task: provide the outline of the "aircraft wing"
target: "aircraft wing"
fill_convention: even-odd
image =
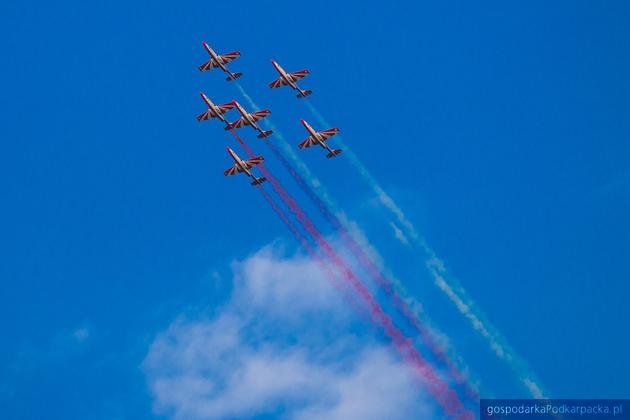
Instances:
[[[220,61],[221,59],[221,64],[225,64],[239,57],[241,52],[235,51],[230,53],[224,54],[219,56]],[[206,71],[218,67],[218,63],[212,58],[206,62],[199,67],[199,71]]]
[[[294,82],[301,79],[305,77],[310,73],[308,69],[304,69],[296,72],[290,73],[288,75],[291,79]]]
[[[217,107],[220,111],[221,114],[223,114],[228,111],[234,108],[235,106],[232,102],[221,105],[218,105]]]
[[[278,87],[287,85],[286,81],[281,77],[280,77],[273,81],[274,82],[269,83],[269,87],[272,88],[278,88]]]
[[[268,109],[266,109],[264,110],[258,111],[250,113],[250,116],[255,120],[253,121],[258,121],[264,118],[270,114],[272,112]]]
[[[209,109],[204,112],[196,117],[198,121],[207,120],[214,117],[214,116],[211,110],[210,111]]]
[[[248,125],[247,124],[246,120],[242,117],[229,124],[229,128],[240,128],[246,125]]]
[[[288,78],[290,78],[292,82],[294,82],[306,76],[310,73],[309,70],[305,69],[297,72],[287,74]],[[274,82],[269,83],[269,87],[272,88],[277,88],[281,86],[286,86],[287,84],[286,80],[282,77],[280,77],[273,81]]]
[[[262,156],[258,156],[253,158],[245,160],[244,161],[245,164],[248,170],[255,166],[263,162],[264,161],[264,157]]]
[[[339,132],[340,130],[337,128],[329,128],[331,129],[324,130],[318,133],[322,136],[322,138],[325,140],[333,136]]]
[[[229,63],[231,61],[239,57],[240,56],[240,52],[239,51],[236,51],[224,54],[223,54],[219,56],[223,64]]]
[[[307,138],[298,145],[299,149],[308,148],[316,144],[318,144],[317,143],[313,137],[314,136],[310,136]]]
[[[206,62],[198,67],[200,71],[206,71],[217,67],[217,64],[214,59],[211,58],[211,59]]]
[[[241,168],[236,164],[235,164],[231,166],[231,167],[224,171],[224,175],[226,176],[230,176],[240,173],[238,172],[242,172]]]

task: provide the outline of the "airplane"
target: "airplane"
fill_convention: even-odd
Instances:
[[[332,128],[318,132],[313,129],[303,118],[301,121],[304,126],[309,133],[309,137],[303,141],[297,146],[301,149],[310,147],[314,145],[318,144],[330,152],[325,157],[330,158],[336,156],[343,151],[340,149],[332,149],[325,143],[327,139],[337,134],[340,130],[339,128]]]
[[[250,170],[250,169],[264,161],[264,156],[258,156],[247,160],[243,160],[229,147],[227,147],[227,151],[235,162],[235,164],[223,172],[225,176],[231,176],[242,172],[253,179],[251,183],[252,187],[253,186],[259,185],[266,181],[266,177],[255,177]]]
[[[308,69],[301,70],[293,73],[287,73],[276,61],[272,60],[271,62],[280,75],[280,77],[269,84],[269,88],[276,88],[287,85],[299,92],[297,96],[298,98],[302,98],[308,96],[313,92],[310,90],[303,90],[299,88],[295,82],[300,79],[305,77],[310,73]]]
[[[268,109],[266,109],[249,113],[235,100],[231,103],[233,103],[240,113],[241,113],[242,117],[226,126],[225,129],[228,130],[236,128],[240,128],[246,125],[249,125],[261,133],[256,137],[261,138],[267,137],[274,132],[271,130],[263,130],[255,123],[267,116],[272,112]]]
[[[229,75],[226,80],[234,80],[242,76],[242,73],[232,73],[226,66],[227,63],[239,57],[241,52],[236,51],[220,55],[218,54],[204,41],[202,43],[204,47],[212,58],[205,63],[198,67],[200,71],[206,71],[217,67],[219,68]]]
[[[207,105],[208,109],[201,114],[196,117],[198,121],[206,120],[216,118],[223,122],[227,125],[229,123],[223,114],[235,107],[235,105],[231,102],[221,105],[216,105],[201,91],[200,95]]]

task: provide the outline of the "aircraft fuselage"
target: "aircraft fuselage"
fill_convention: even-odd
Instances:
[[[297,85],[288,75],[284,69],[275,61],[272,61],[272,63],[276,69],[279,73],[281,77],[290,87],[299,92],[303,92],[302,91]]]
[[[231,74],[231,73],[223,63],[221,59],[217,53],[207,44],[204,41],[204,46],[211,57],[217,65],[219,67],[225,72],[229,74]]]

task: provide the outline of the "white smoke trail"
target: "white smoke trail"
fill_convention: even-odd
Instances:
[[[412,295],[384,264],[379,252],[372,245],[358,226],[349,219],[345,213],[331,196],[322,183],[299,156],[295,152],[293,147],[288,143],[283,135],[273,123],[269,117],[261,122],[272,130],[284,155],[288,157],[307,183],[309,183],[315,193],[326,206],[331,209],[342,225],[365,252],[371,260],[375,261],[384,274],[392,283],[396,291],[400,295],[416,317],[427,326],[434,342],[445,342],[438,335],[437,331],[430,319],[422,308],[422,304],[415,299]],[[468,381],[478,387],[480,382],[463,360],[449,344],[443,348],[447,355],[456,365],[459,370],[465,373]],[[373,181],[370,185],[376,190],[380,191],[379,198],[382,203],[387,203],[388,207],[400,215],[399,222],[409,232],[415,232],[412,224],[406,220],[403,213],[389,196]],[[260,108],[237,81],[236,85],[240,93],[252,109],[259,110]],[[397,237],[404,242],[405,235],[398,227],[392,224],[392,228],[398,232]],[[363,166],[356,156],[350,150],[349,157],[356,162],[355,166]],[[308,102],[306,102],[310,109],[319,119],[323,119]],[[419,235],[411,233],[412,238],[417,242],[423,239]],[[373,180],[366,169],[361,173]],[[344,145],[344,152],[349,149]]]
[[[392,229],[396,238],[397,239],[405,245],[409,245],[409,241],[403,232],[394,222],[390,222],[390,227],[392,227]]]
[[[545,394],[539,381],[527,364],[511,347],[502,335],[486,318],[480,309],[476,307],[474,303],[458,280],[449,274],[444,264],[430,247],[423,236],[419,234],[412,223],[392,198],[387,194],[369,171],[343,140],[342,136],[338,135],[334,138],[343,150],[346,157],[368,184],[382,205],[394,215],[398,224],[402,227],[405,235],[401,235],[397,228],[394,224],[394,236],[404,245],[410,246],[408,238],[425,254],[425,265],[432,276],[436,285],[449,299],[463,316],[469,320],[472,326],[485,340],[496,356],[508,364],[521,383],[530,393],[535,398],[543,398]],[[327,128],[330,124],[326,120],[308,101],[304,101],[306,105],[319,122]]]

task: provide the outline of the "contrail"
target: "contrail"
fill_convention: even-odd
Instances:
[[[462,315],[469,320],[472,326],[485,340],[495,355],[507,363],[521,383],[530,393],[535,398],[543,398],[545,394],[538,380],[523,358],[518,355],[499,331],[489,321],[477,306],[458,280],[449,274],[442,260],[438,258],[435,252],[428,244],[423,236],[418,233],[413,224],[398,205],[384,190],[365,166],[348,145],[344,143],[342,136],[336,135],[336,140],[343,149],[346,157],[367,183],[377,197],[382,206],[391,212],[404,231],[404,235],[394,235],[402,244],[409,246],[409,237],[414,245],[413,249],[420,250],[425,254],[425,264],[439,289],[448,297]],[[326,126],[330,125],[311,103],[305,100],[305,104],[320,123]]]
[[[371,248],[365,240],[354,238],[349,232],[350,222],[344,212],[340,210],[321,182],[295,152],[277,128],[269,118],[263,122],[274,131],[275,137],[280,140],[281,151],[271,142],[265,139],[265,143],[288,171],[301,188],[310,198],[324,217],[340,234],[341,238],[355,254],[361,263],[393,302],[397,308],[413,327],[418,331],[423,342],[434,354],[439,361],[444,363],[456,383],[465,385],[467,395],[477,400],[479,392],[471,387],[453,361],[461,359],[455,356],[448,357],[440,346],[436,344],[431,329],[424,326],[419,320],[420,314],[410,309],[410,305],[398,296],[397,292],[392,287],[392,283],[401,294],[408,296],[407,300],[415,307],[422,306],[412,298],[399,281],[394,281],[384,278],[372,260],[362,248]],[[258,106],[239,83],[236,83],[237,88],[251,107],[257,110]],[[301,176],[284,157],[288,155],[301,174]],[[427,315],[423,313],[424,323],[427,323]],[[333,213],[329,208],[338,209]]]
[[[355,291],[369,310],[374,322],[381,326],[386,334],[390,338],[405,361],[411,365],[414,369],[424,380],[429,391],[441,406],[445,414],[459,420],[470,420],[474,419],[473,413],[467,410],[459,399],[455,391],[449,388],[447,383],[442,380],[414,347],[411,340],[403,335],[401,331],[394,325],[390,317],[386,314],[367,288],[358,278],[344,260],[321,234],[306,214],[279,182],[264,165],[260,163],[259,167],[263,175],[268,179],[276,193],[287,206],[320,248],[326,255],[342,276]],[[252,151],[234,130],[229,130],[239,143],[244,145],[249,156],[255,156]]]

